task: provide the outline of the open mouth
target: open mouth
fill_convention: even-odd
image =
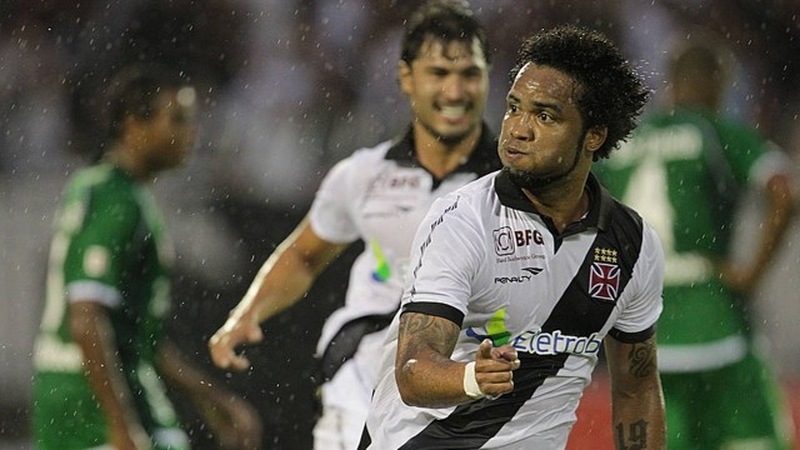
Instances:
[[[443,106],[439,108],[439,112],[447,119],[459,119],[465,116],[467,112],[467,107],[463,105],[457,106]]]
[[[524,155],[528,153],[526,152],[518,149],[514,147],[508,146],[504,146],[503,148],[505,152],[509,155]]]

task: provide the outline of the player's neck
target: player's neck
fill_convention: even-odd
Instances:
[[[129,173],[135,178],[142,181],[149,181],[153,179],[153,174],[142,164],[141,159],[134,150],[122,142],[116,142],[109,150],[104,157],[104,161],[119,167]]]
[[[415,132],[415,146],[416,156],[421,165],[430,172],[438,179],[442,179],[462,165],[467,162],[470,156],[475,149],[481,136],[481,127],[477,127],[469,135],[457,143],[451,144],[438,139],[430,134],[425,132]]]
[[[590,207],[590,196],[586,188],[586,176],[582,181],[574,179],[538,190],[534,192],[528,189],[523,189],[523,191],[539,213],[550,218],[559,232],[563,232],[566,227],[572,223],[580,221],[587,213]]]

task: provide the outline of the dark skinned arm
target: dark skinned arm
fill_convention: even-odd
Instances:
[[[450,358],[460,332],[460,327],[448,319],[419,313],[409,312],[401,315],[398,336],[398,346],[395,364],[395,376],[399,391],[404,402],[411,406],[434,407],[447,407],[473,401],[464,391],[464,381],[465,363],[453,361]],[[481,392],[486,395],[497,396],[510,392],[513,388],[513,378],[512,371],[519,367],[516,351],[509,345],[493,348],[488,340],[482,343],[475,360],[475,377]]]
[[[85,371],[92,389],[108,423],[111,444],[121,450],[146,449],[151,447],[150,439],[142,427],[139,416],[133,405],[133,398],[128,384],[123,373],[118,350],[115,341],[115,334],[110,321],[107,308],[97,301],[89,300],[79,300],[69,303],[69,324],[72,337],[82,350]]]
[[[666,432],[664,399],[657,367],[655,335],[643,342],[631,344],[621,342],[610,336],[605,339],[605,348],[612,385],[612,419],[613,433],[617,450],[643,449],[654,450],[666,450]]]
[[[348,244],[335,244],[320,238],[312,229],[308,218],[305,218],[292,233],[277,248],[260,269],[242,300],[231,312],[226,322],[209,340],[209,350],[214,364],[221,368],[241,371],[250,367],[250,362],[243,356],[235,352],[239,345],[259,342],[264,338],[259,324],[293,305],[307,292],[318,275],[350,245]]]
[[[756,287],[768,268],[786,233],[793,212],[795,200],[791,189],[789,177],[783,175],[774,175],[769,179],[765,191],[767,205],[760,220],[759,235],[754,237],[759,243],[754,252],[752,260],[742,268],[730,263],[724,263],[720,265],[719,270],[723,281],[734,290],[743,294],[748,294]]]
[[[165,340],[159,345],[158,360],[159,372],[166,382],[190,399],[212,431],[221,449],[261,449],[262,424],[260,417],[254,408],[236,394],[221,387],[199,368],[188,360],[171,341]]]

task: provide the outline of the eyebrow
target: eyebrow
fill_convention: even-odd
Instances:
[[[548,109],[553,110],[559,113],[563,112],[563,108],[559,104],[555,103],[551,103],[539,101],[530,102],[530,105],[537,109]],[[518,103],[523,103],[516,95],[510,92],[507,96],[507,101],[512,101]]]

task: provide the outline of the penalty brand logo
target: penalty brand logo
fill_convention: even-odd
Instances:
[[[516,276],[500,276],[494,278],[494,284],[521,283],[525,283],[531,281],[532,277],[541,273],[543,269],[539,268],[531,267],[526,267],[522,268],[523,273]]]

